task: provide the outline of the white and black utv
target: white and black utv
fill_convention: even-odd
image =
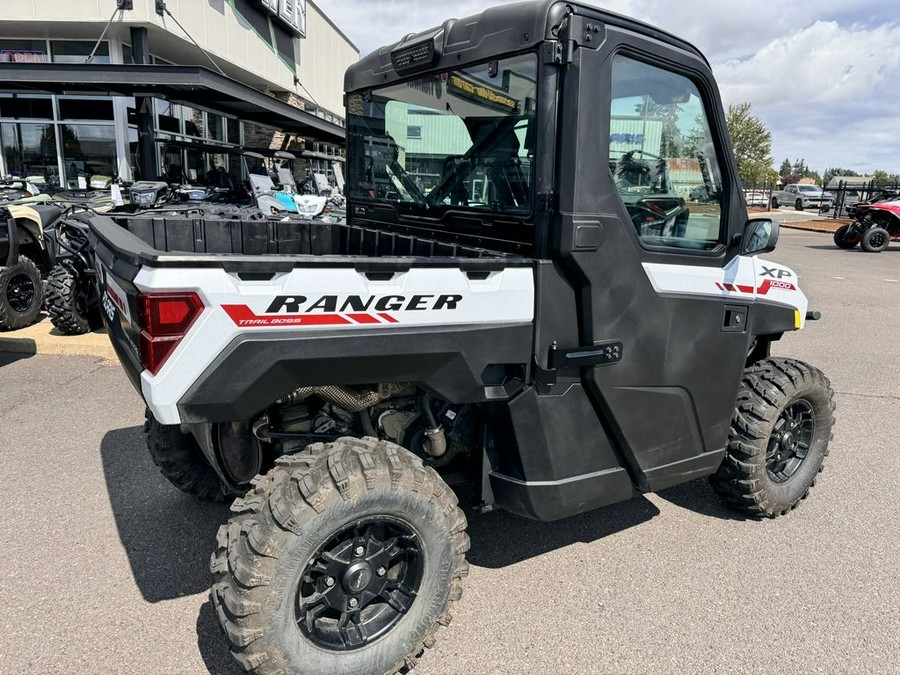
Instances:
[[[820,370],[793,359],[770,357],[770,344],[815,318],[792,270],[758,257],[774,248],[779,230],[773,221],[748,218],[716,85],[708,63],[693,46],[658,29],[575,2],[539,1],[506,5],[411,36],[364,58],[347,72],[347,223],[195,222],[189,239],[162,219],[125,229],[103,216],[90,220],[104,320],[121,363],[148,406],[147,441],[155,462],[177,488],[205,499],[235,499],[212,556],[212,602],[232,653],[242,667],[254,673],[378,674],[408,671],[447,622],[467,572],[468,527],[456,493],[471,495],[475,509],[501,508],[539,520],[559,519],[707,475],[729,505],[751,516],[774,517],[792,510],[812,488],[828,451],[834,419],[833,389]]]

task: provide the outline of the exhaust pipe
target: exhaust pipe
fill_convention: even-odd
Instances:
[[[411,383],[388,383],[378,385],[376,389],[359,392],[347,387],[333,385],[313,387],[303,387],[299,388],[285,397],[277,401],[280,406],[300,402],[312,395],[316,395],[329,402],[349,412],[361,412],[409,388]]]

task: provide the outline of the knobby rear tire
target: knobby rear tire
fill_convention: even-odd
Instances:
[[[54,326],[63,333],[70,335],[85,334],[101,326],[102,322],[98,308],[88,309],[83,280],[79,279],[78,272],[70,265],[61,263],[54,266],[49,275],[45,301],[45,305]]]
[[[850,232],[851,225],[845,224],[838,228],[838,229],[833,236],[834,242],[837,247],[843,249],[851,249],[857,246],[860,242],[862,237],[857,231]]]
[[[420,458],[397,445],[372,438],[342,438],[328,444],[317,443],[298,454],[280,458],[270,472],[254,479],[251,491],[232,505],[233,518],[219,529],[210,568],[215,578],[210,597],[232,654],[245,671],[263,675],[279,673],[365,675],[407,672],[434,642],[437,630],[451,621],[450,605],[461,597],[463,578],[469,570],[464,556],[469,547],[465,516],[459,508],[456,496],[433,469],[424,467]],[[319,559],[319,549],[337,533],[357,522],[378,517],[402,521],[415,532],[425,560],[420,590],[412,604],[391,630],[367,645],[342,651],[317,646],[298,627],[296,612],[298,587],[307,567]]]
[[[179,426],[161,425],[148,410],[144,413],[146,418],[144,429],[146,443],[152,459],[164,477],[179,490],[202,501],[226,502],[234,496],[205,458],[199,445],[193,436],[182,432]]]

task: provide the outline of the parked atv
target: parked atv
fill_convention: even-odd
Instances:
[[[79,335],[101,327],[102,323],[94,278],[96,274],[92,245],[88,238],[89,218],[97,213],[86,206],[80,210],[72,210],[55,223],[55,238],[58,245],[58,255],[48,277],[45,302],[46,309],[55,328],[67,335]],[[122,224],[130,222],[129,217],[138,217],[153,214],[162,218],[182,218],[189,228],[191,218],[263,219],[263,215],[254,208],[243,208],[230,201],[240,201],[241,197],[228,189],[176,186],[160,181],[139,181],[128,187],[128,203],[106,212],[121,219]]]
[[[89,225],[85,213],[73,214],[59,221],[56,228],[59,253],[57,261],[49,274],[46,293],[45,306],[53,324],[58,330],[68,335],[83,334],[102,326],[94,280],[94,262],[88,237]]]
[[[17,330],[28,326],[36,321],[42,308],[44,293],[44,280],[49,273],[57,255],[53,226],[64,210],[53,204],[46,203],[20,204],[12,203],[0,209],[0,330]]]
[[[900,241],[900,202],[893,194],[889,196],[862,204],[855,205],[853,213],[854,219],[851,223],[843,225],[834,233],[834,242],[840,249],[851,249],[858,245],[867,252],[878,253],[886,249],[892,240]]]

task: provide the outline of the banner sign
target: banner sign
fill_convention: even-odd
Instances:
[[[287,29],[296,36],[305,36],[306,32],[306,0],[257,0],[258,5],[262,7],[267,13],[271,15],[276,22]]]

